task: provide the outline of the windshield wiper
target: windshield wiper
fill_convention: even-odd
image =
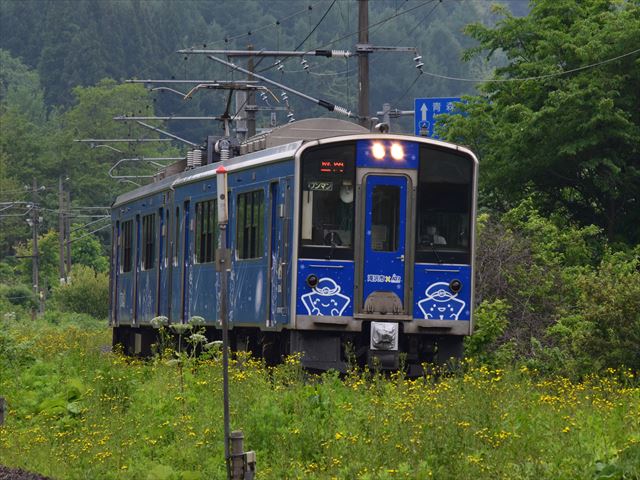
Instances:
[[[432,250],[436,257],[438,263],[441,264],[443,263],[442,259],[441,259],[435,246],[434,242],[430,242],[429,244]]]
[[[337,245],[337,243],[334,236],[335,232],[331,232],[331,248],[327,257],[326,256],[326,260],[331,260],[335,251],[335,249]]]

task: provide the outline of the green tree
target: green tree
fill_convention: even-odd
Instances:
[[[80,231],[72,234],[71,255],[72,263],[86,266],[99,273],[107,272],[109,265],[108,259],[100,242],[95,235],[86,235],[85,232]],[[49,288],[59,284],[59,239],[57,231],[51,230],[39,237],[38,247],[39,253],[40,282],[44,287],[45,283]],[[31,258],[23,258],[18,263],[17,270],[20,274],[24,283],[31,284],[32,263]],[[32,242],[30,241],[17,248],[19,256],[29,257],[32,253]]]
[[[19,60],[12,57],[8,51],[0,49],[0,112],[9,109],[23,115],[30,121],[40,125],[46,118],[46,111],[44,101],[44,92],[40,84],[39,74],[31,70]]]
[[[54,178],[63,173],[69,177],[72,197],[80,205],[106,206],[111,203],[115,195],[123,191],[122,185],[109,178],[108,170],[118,159],[138,157],[174,157],[178,155],[178,150],[161,143],[135,144],[120,143],[108,146],[80,144],[73,140],[91,138],[155,138],[159,136],[132,123],[114,122],[112,117],[124,115],[154,115],[154,107],[142,85],[130,84],[118,84],[114,81],[105,79],[94,87],[76,87],[73,92],[76,101],[72,108],[60,116],[57,133],[52,136],[51,147],[46,153],[49,176]],[[136,172],[147,175],[155,172],[155,168],[144,167],[137,165],[128,170],[129,174]]]
[[[102,319],[107,317],[109,305],[109,277],[107,273],[97,272],[88,266],[82,265],[75,265],[72,269],[71,279],[68,284],[57,287],[54,291],[54,298],[58,305],[65,311],[88,314],[96,318]]]
[[[505,8],[497,9],[502,18],[494,28],[474,23],[465,30],[480,44],[466,53],[467,60],[485,52],[490,57],[500,52],[506,55],[509,64],[496,70],[495,77],[481,86],[483,97],[470,98],[466,117],[449,117],[446,130],[448,139],[472,145],[481,156],[481,184],[484,200],[501,206],[512,205],[527,194],[527,185],[540,193],[537,203],[548,211],[563,207],[576,219],[586,225],[594,223],[603,228],[609,238],[632,243],[640,241],[640,165],[639,161],[640,129],[640,55],[637,49],[640,44],[640,5],[639,1],[592,0],[577,2],[573,0],[535,0],[528,17],[514,17]]]

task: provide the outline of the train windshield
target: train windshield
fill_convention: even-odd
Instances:
[[[343,144],[338,146],[322,147],[308,150],[303,154],[301,162],[301,194],[300,257],[319,258],[353,259],[355,164],[355,144]]]
[[[472,158],[424,146],[420,150],[420,162],[418,188],[416,238],[416,262],[448,263],[468,263],[470,258],[471,212],[473,184],[473,165]]]

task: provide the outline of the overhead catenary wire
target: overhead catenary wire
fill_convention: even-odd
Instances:
[[[398,12],[388,17],[369,25],[367,28],[361,31],[369,31],[373,28],[379,27],[396,18],[416,10],[436,1],[434,0],[428,0],[413,7]],[[317,50],[322,50],[345,39],[360,34],[360,29],[337,38],[319,47],[307,50],[310,52]],[[273,64],[260,70],[259,73],[265,72],[281,65],[284,65],[290,58],[287,59],[273,63]]]
[[[106,217],[100,218],[87,223],[81,226],[76,227],[72,229],[70,233],[74,233],[75,232],[86,228],[91,225],[93,225],[100,222],[111,218],[108,216]]]
[[[393,103],[393,105],[397,105],[401,103],[419,79],[422,73],[422,68],[420,68],[417,75],[409,86],[405,90]],[[425,16],[421,18],[407,34],[407,36],[411,35],[416,28],[424,23],[433,13],[441,2],[441,1],[432,0],[436,2],[432,8],[428,12]]]
[[[333,1],[323,15],[309,33],[294,49],[294,50],[298,50],[310,37],[316,30],[320,25],[329,13],[335,4],[337,0],[333,0]]]
[[[111,226],[111,223],[109,223],[83,235],[79,237],[74,238],[65,243],[69,244],[78,241],[86,237],[94,234]]]
[[[212,42],[207,42],[214,45],[224,43],[228,43],[231,41],[250,36],[257,32],[280,25],[281,23],[301,14],[313,9],[314,6],[319,4],[321,2],[317,2],[313,4],[310,4],[304,8],[296,11],[288,15],[268,24],[251,30],[245,33],[232,36],[226,36],[219,40]]]
[[[212,60],[244,73],[252,75],[257,78],[278,87],[291,93],[314,103],[327,109],[352,118],[358,118],[358,115],[353,113],[345,108],[324,100],[315,98],[267,78],[258,74],[249,71],[230,62],[227,62],[211,55],[206,56]]]
[[[380,26],[389,21],[418,9],[433,2],[435,0],[428,0],[416,6],[398,12],[384,19],[369,25],[367,28],[361,31],[369,31],[373,28]],[[344,35],[321,46],[313,49],[309,49],[309,51],[320,50],[324,49],[336,43],[345,39],[359,34],[361,30],[358,30]],[[268,67],[260,71],[260,73],[271,69],[279,65],[286,63],[289,59],[283,60],[285,61],[275,63]]]
[[[558,72],[534,76],[526,77],[502,78],[470,78],[456,77],[438,74],[431,72],[423,71],[423,74],[431,77],[464,82],[489,83],[487,82],[496,83],[521,82],[526,81],[541,80],[561,76],[596,67],[630,56],[640,53],[640,48],[605,60],[594,63]]]

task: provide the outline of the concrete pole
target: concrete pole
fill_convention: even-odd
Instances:
[[[70,191],[64,192],[66,198],[65,213],[65,225],[66,247],[66,274],[65,278],[68,279],[71,274],[72,261],[71,256],[71,240],[70,236],[71,228],[70,229],[71,223],[70,214],[71,210],[70,197]]]
[[[63,178],[61,174],[59,177],[58,214],[58,225],[59,247],[59,278],[61,284],[66,281],[65,260],[65,233],[64,210],[64,199]]]
[[[247,93],[248,97],[246,106],[251,108],[246,109],[247,125],[247,138],[253,137],[256,133],[256,112],[253,108],[255,107],[256,103],[256,96],[254,90],[251,90]],[[250,56],[248,59],[248,63],[247,68],[250,72],[254,73],[254,57]],[[255,79],[250,73],[248,76],[248,80],[251,81]],[[248,50],[253,50],[253,45],[248,45]]]
[[[358,56],[358,80],[359,78],[358,112],[360,119],[359,123],[363,126],[368,127],[369,118],[369,65],[368,58],[369,52],[361,51]],[[369,26],[368,13],[368,0],[358,0],[359,13],[358,30],[358,44],[369,44],[369,39],[368,30]]]
[[[39,282],[39,260],[38,237],[39,214],[37,190],[38,192],[37,180],[33,177],[32,188],[32,200],[33,204],[32,213],[32,241],[33,245],[32,254],[32,279],[34,292],[39,302],[39,311],[41,312],[42,309]]]

